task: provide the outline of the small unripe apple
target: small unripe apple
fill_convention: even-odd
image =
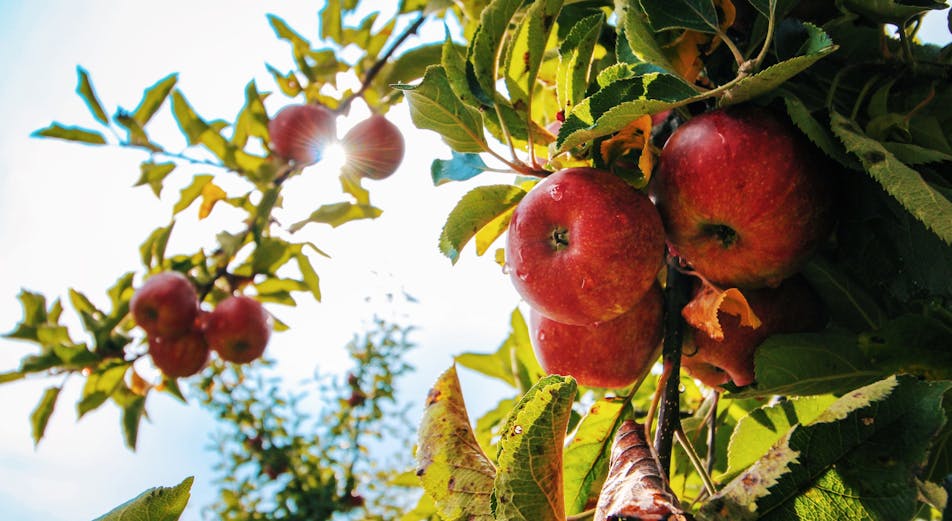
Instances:
[[[130,302],[130,309],[137,324],[152,337],[160,337],[166,339],[176,338],[189,332],[199,314],[198,299],[194,286],[183,274],[173,271],[168,271],[151,276],[134,294]]]
[[[616,388],[625,387],[641,379],[657,359],[661,351],[663,298],[659,284],[655,284],[627,313],[607,321],[585,326],[563,324],[545,317],[533,309],[530,314],[530,334],[536,356],[541,366],[550,374],[571,375],[582,385],[595,387]]]
[[[258,301],[246,296],[233,296],[221,301],[206,317],[204,323],[204,333],[209,345],[224,360],[236,363],[249,363],[262,355],[268,342],[271,331],[270,315]]]
[[[776,334],[815,331],[823,328],[827,320],[823,304],[807,282],[800,275],[786,280],[777,288],[763,288],[745,291],[744,294],[751,308],[763,323],[759,328],[741,326],[738,316],[718,311],[718,317],[724,333],[723,341],[716,340],[699,330],[693,330],[693,343],[685,345],[681,364],[690,375],[711,387],[718,387],[730,381],[739,386],[751,385],[755,380],[754,363],[755,352],[768,336]]]
[[[186,377],[198,373],[207,363],[209,356],[209,347],[201,331],[195,328],[182,336],[170,339],[154,336],[149,336],[149,354],[155,366],[165,374],[171,377]]]
[[[383,115],[375,114],[352,127],[341,140],[346,156],[344,170],[369,179],[380,180],[391,176],[397,169],[401,163],[405,152],[405,143],[401,132],[397,126],[391,122]]]
[[[326,146],[336,140],[336,114],[325,107],[313,104],[293,104],[283,108],[269,121],[268,128],[272,151],[279,156],[303,165],[310,165],[319,161]]]
[[[832,230],[832,203],[831,162],[789,122],[764,109],[748,106],[735,106],[702,114],[681,125],[666,142],[661,154],[657,175],[652,179],[651,187],[673,250],[711,282],[726,287],[752,288],[776,285],[799,270]]]
[[[513,213],[508,231],[506,261],[511,279],[517,291],[530,306],[552,320],[566,324],[588,325],[617,317],[632,308],[653,284],[662,265],[664,252],[664,232],[659,215],[649,198],[611,173],[591,168],[569,168],[551,174],[536,185],[519,203]]]

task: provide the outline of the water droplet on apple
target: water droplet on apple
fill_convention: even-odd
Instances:
[[[517,272],[518,277],[521,281],[526,282],[529,278],[529,273],[525,271],[521,271],[523,272]]]
[[[552,199],[556,201],[560,201],[563,196],[563,188],[559,185],[553,185],[549,190],[549,194]]]
[[[546,337],[545,332],[543,331],[539,331],[537,337],[539,341],[540,342],[544,342]]]
[[[682,382],[678,387],[678,391],[679,393],[683,393],[686,392],[686,387]]]
[[[516,425],[513,429],[514,434],[516,434],[518,435],[523,433],[523,429],[522,426],[518,425]]]
[[[508,275],[510,272],[511,271],[510,266],[507,261],[502,265],[502,271],[504,275]]]

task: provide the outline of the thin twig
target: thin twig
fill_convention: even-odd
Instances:
[[[716,494],[716,489],[710,476],[706,470],[697,453],[685,434],[680,424],[675,431],[675,437],[681,445],[702,481],[706,492],[711,495]]]

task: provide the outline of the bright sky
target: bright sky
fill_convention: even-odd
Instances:
[[[159,202],[148,188],[133,188],[144,153],[30,138],[29,133],[54,121],[95,128],[96,124],[75,91],[77,64],[88,70],[108,113],[136,106],[144,88],[171,72],[179,72],[179,85],[197,112],[207,118],[233,118],[242,105],[244,84],[255,77],[261,90],[276,90],[265,69],[266,61],[285,71],[293,67],[287,44],[276,39],[264,15],[280,15],[307,38],[316,39],[320,1],[261,2],[248,0],[168,1],[159,9],[146,9],[139,2],[0,2],[0,69],[6,72],[0,87],[0,111],[6,123],[0,130],[0,321],[0,331],[10,331],[22,313],[15,298],[21,287],[64,298],[70,286],[105,305],[104,290],[124,271],[141,270],[137,246],[154,227],[167,223],[178,192],[199,169],[173,173]],[[279,361],[279,372],[291,383],[311,376],[315,370],[340,372],[348,363],[342,347],[374,312],[364,298],[404,289],[421,302],[404,310],[420,331],[412,338],[420,345],[410,358],[419,370],[403,384],[402,397],[421,404],[429,385],[451,362],[451,355],[469,350],[494,351],[507,334],[509,314],[519,300],[496,264],[467,251],[455,268],[435,247],[445,216],[470,185],[432,187],[428,165],[435,156],[449,158],[449,151],[433,133],[414,130],[403,107],[390,114],[406,134],[409,150],[400,171],[384,182],[368,183],[374,204],[385,211],[377,221],[352,223],[336,229],[314,224],[298,233],[334,256],[331,260],[313,258],[322,282],[324,301],[317,305],[304,296],[298,309],[272,308],[293,330],[274,336],[268,354]],[[198,405],[184,406],[162,394],[148,399],[151,422],[143,422],[136,454],[123,448],[117,408],[109,404],[76,422],[75,404],[82,386],[79,377],[68,382],[41,443],[34,451],[28,418],[44,389],[61,381],[37,379],[0,386],[3,420],[0,434],[0,518],[21,520],[68,521],[94,518],[152,486],[176,484],[189,474],[196,477],[186,519],[199,519],[199,508],[210,504],[216,496],[211,466],[217,459],[205,449],[214,423]],[[334,174],[316,166],[287,184],[285,223],[303,218],[320,205],[345,200]],[[216,224],[235,231],[240,225],[225,207],[218,222],[194,223],[194,207],[177,227],[181,235],[170,251],[193,251],[198,245],[213,246]],[[487,408],[502,387],[463,372],[476,411]],[[0,339],[0,371],[14,369],[23,355],[33,352],[32,345]],[[159,117],[160,143],[182,142],[166,106]],[[271,114],[289,100],[277,93],[266,103]],[[367,112],[357,104],[352,121],[340,121],[341,134]],[[442,26],[436,25],[430,39],[442,39]]]
[[[254,77],[262,90],[275,90],[263,64],[268,62],[285,71],[292,67],[287,45],[275,38],[264,16],[268,11],[282,17],[305,36],[315,39],[320,2],[293,0],[267,3],[249,0],[169,0],[149,10],[139,2],[97,0],[90,2],[0,0],[0,115],[0,245],[0,331],[10,331],[21,313],[15,298],[21,287],[64,298],[69,287],[83,291],[95,302],[104,303],[103,291],[124,271],[139,270],[138,245],[154,227],[167,223],[177,192],[198,169],[173,173],[161,202],[146,188],[132,188],[143,153],[28,138],[31,132],[54,121],[96,127],[82,102],[74,93],[77,64],[87,69],[108,112],[136,106],[144,88],[170,72],[179,72],[179,85],[197,111],[206,118],[232,118],[243,104],[243,86]],[[401,170],[388,181],[370,184],[374,203],[386,212],[378,221],[353,223],[335,230],[315,224],[299,233],[333,255],[333,260],[314,259],[323,284],[324,302],[316,305],[303,296],[299,309],[272,308],[293,330],[276,336],[268,350],[289,383],[310,377],[314,369],[340,372],[347,362],[342,347],[373,313],[364,298],[404,288],[421,302],[405,310],[419,330],[414,338],[420,346],[411,357],[419,372],[404,383],[403,398],[420,403],[431,381],[451,363],[451,355],[469,350],[493,351],[507,335],[509,314],[519,299],[491,258],[476,258],[469,249],[455,268],[437,251],[436,242],[446,215],[471,184],[432,187],[428,165],[435,156],[449,158],[449,151],[433,133],[413,130],[403,107],[390,114],[406,133],[409,150]],[[90,520],[152,486],[176,484],[189,475],[196,476],[190,507],[183,519],[199,519],[199,509],[216,498],[211,467],[216,458],[205,449],[213,422],[198,405],[184,406],[161,394],[148,400],[151,421],[140,428],[138,452],[132,453],[123,447],[116,408],[109,404],[76,423],[75,405],[82,383],[75,377],[68,382],[42,442],[34,450],[28,418],[44,388],[61,382],[37,379],[0,386],[3,420],[0,429],[0,513],[4,519],[56,521]],[[304,217],[319,205],[344,200],[334,174],[317,166],[288,183],[286,223]],[[173,251],[192,251],[196,245],[212,246],[216,226],[238,227],[226,210],[213,222],[194,223],[192,208],[176,231],[190,230],[169,247]],[[503,388],[463,371],[464,388],[475,412],[488,408]],[[0,372],[14,368],[33,346],[0,339]],[[163,144],[181,142],[166,106],[158,120]],[[930,21],[929,33],[945,38],[944,13]],[[287,100],[277,93],[267,103],[272,114]],[[508,177],[482,178],[479,182],[508,182]],[[442,28],[437,25],[429,39],[442,38]],[[341,122],[341,133],[356,120]],[[367,114],[357,107],[354,118]]]

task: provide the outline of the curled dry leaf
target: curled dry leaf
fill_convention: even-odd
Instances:
[[[680,508],[677,498],[669,489],[667,483],[646,439],[643,425],[628,419],[618,429],[612,449],[608,475],[599,497],[594,521],[626,520],[636,520],[649,521],[657,520],[682,521],[693,521],[693,517]]]
[[[693,327],[704,332],[713,339],[719,341],[724,339],[723,329],[718,318],[719,311],[739,317],[740,325],[756,329],[762,325],[760,318],[756,315],[743,294],[736,288],[731,288],[724,290],[703,279],[699,279],[700,284],[691,300],[682,310],[682,317]]]

